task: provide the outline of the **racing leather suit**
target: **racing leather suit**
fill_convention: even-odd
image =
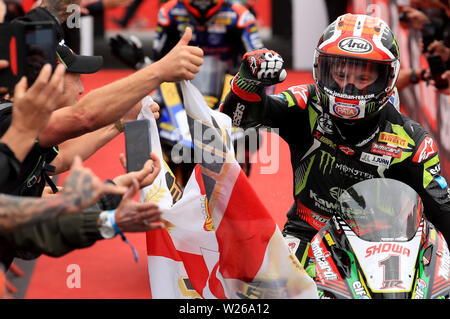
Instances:
[[[295,201],[287,216],[287,220],[283,232],[291,248],[293,247],[299,260],[305,265],[310,240],[316,233],[330,218],[336,209],[335,202],[341,192],[359,181],[371,178],[384,177],[399,180],[411,186],[423,199],[425,216],[441,231],[448,242],[450,242],[450,192],[444,177],[440,175],[439,155],[434,141],[420,125],[397,111],[394,106],[396,103],[394,95],[380,112],[377,125],[373,125],[373,130],[366,136],[359,136],[354,144],[348,142],[328,113],[324,113],[318,99],[315,85],[302,85],[294,86],[277,95],[266,95],[262,89],[259,93],[249,93],[242,90],[233,81],[231,90],[220,109],[233,119],[233,124],[243,127],[256,127],[261,125],[279,129],[279,135],[289,144],[294,183],[293,193]]]
[[[228,63],[228,72],[232,74],[236,73],[240,61],[241,55],[247,51],[262,48],[263,46],[256,23],[255,16],[242,4],[225,1],[216,13],[203,25],[199,24],[197,20],[188,11],[181,1],[175,0],[171,0],[161,7],[158,14],[157,32],[154,43],[154,59],[158,60],[170,51],[180,39],[186,28],[191,27],[193,34],[190,44],[201,48],[204,52],[204,56],[213,55],[218,56],[223,61]]]

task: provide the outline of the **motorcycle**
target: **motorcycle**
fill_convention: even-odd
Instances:
[[[448,299],[450,294],[450,255],[447,243],[442,235],[426,218],[423,213],[423,205],[420,197],[411,187],[399,181],[390,179],[370,179],[358,183],[341,193],[336,203],[337,213],[312,239],[310,248],[315,259],[316,281],[320,299]]]

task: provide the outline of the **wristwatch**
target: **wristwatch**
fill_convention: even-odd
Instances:
[[[420,80],[416,75],[416,73],[414,69],[411,69],[410,82],[413,84],[417,84]]]
[[[116,236],[116,232],[114,228],[108,217],[109,211],[102,211],[99,216],[101,225],[100,224],[99,230],[100,234],[106,239],[110,239]]]

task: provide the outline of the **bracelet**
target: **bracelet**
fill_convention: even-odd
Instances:
[[[123,241],[129,245],[133,253],[136,263],[138,263],[138,254],[136,250],[132,244],[130,243],[129,242],[123,233],[118,227],[115,220],[115,210],[109,210],[108,213],[108,218],[110,222],[116,233],[120,235]]]
[[[118,119],[120,120],[117,120],[114,124],[116,128],[120,133],[124,131],[124,124],[123,119]]]
[[[108,219],[116,233],[116,234],[120,234],[122,236],[123,234],[118,227],[115,220],[115,210],[113,209],[108,211]]]

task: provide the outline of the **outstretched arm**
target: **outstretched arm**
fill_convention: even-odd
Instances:
[[[76,213],[93,204],[105,193],[123,194],[128,188],[102,182],[88,169],[83,167],[80,158],[76,158],[73,163],[71,172],[64,184],[64,189],[62,193],[57,195],[44,198],[22,197],[6,195],[0,194],[0,233],[8,232],[19,226],[40,222],[57,217],[62,214]]]
[[[47,126],[39,136],[39,144],[44,147],[52,146],[67,140],[95,130],[118,120],[143,98],[162,83],[193,79],[203,61],[203,51],[199,48],[187,45],[192,37],[192,30],[187,28],[185,34],[175,47],[162,59],[134,73],[127,77],[90,92],[75,105],[62,108],[53,113]]]
[[[156,102],[150,105],[140,102],[135,106],[121,119],[121,124],[119,125],[114,124],[108,125],[93,132],[88,133],[73,139],[67,140],[59,145],[59,154],[51,163],[56,169],[52,174],[59,174],[68,170],[75,156],[80,156],[84,161],[123,131],[123,122],[134,120],[136,119],[142,107],[149,107],[156,119],[159,118],[159,106]]]

